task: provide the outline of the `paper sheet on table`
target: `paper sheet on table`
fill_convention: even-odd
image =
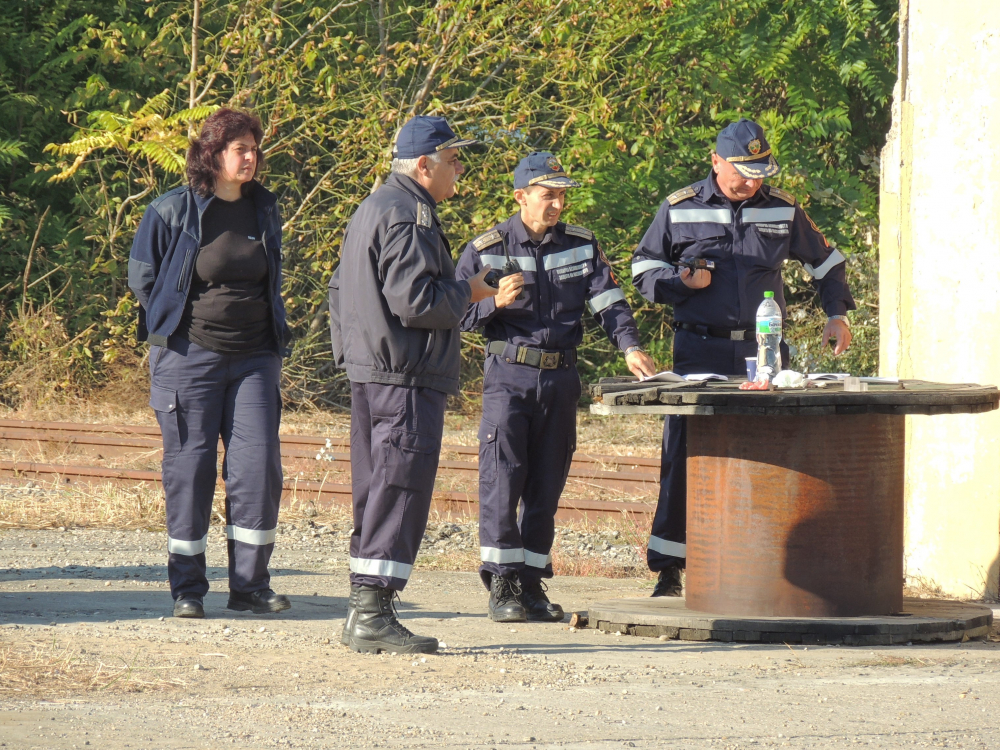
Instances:
[[[852,376],[847,373],[815,373],[807,376],[808,380],[819,381],[840,381]],[[898,384],[898,378],[886,377],[864,376],[859,378],[861,382],[871,383]]]
[[[639,379],[639,382],[673,382],[694,381],[717,380],[724,381],[729,379],[726,376],[717,374],[690,374],[686,376],[681,376],[671,371],[664,371],[651,376]]]

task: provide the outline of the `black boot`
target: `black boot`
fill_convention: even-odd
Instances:
[[[395,593],[392,589],[370,586],[359,586],[357,596],[357,601],[353,619],[349,616],[350,631],[345,629],[346,645],[356,652],[375,653],[385,652],[394,653],[434,653],[438,647],[438,639],[415,635],[399,622],[393,604]]]
[[[520,599],[525,609],[528,621],[543,622],[561,622],[564,616],[564,612],[561,606],[550,602],[546,593],[547,587],[540,579],[526,578],[521,578],[520,582],[521,590],[521,595]]]
[[[188,618],[204,618],[205,616],[202,597],[192,594],[182,594],[175,600],[173,612],[173,617]]]
[[[248,593],[243,593],[230,590],[230,594],[227,606],[229,610],[244,611],[250,610],[255,614],[261,614],[277,612],[289,609],[291,605],[287,597],[276,593],[268,588]]]
[[[660,571],[658,576],[658,580],[651,596],[654,597],[665,596],[678,597],[682,596],[683,587],[682,584],[682,568],[678,565],[674,564]]]
[[[341,641],[342,645],[349,645],[349,632],[353,629],[356,616],[356,611],[359,591],[361,587],[351,583],[348,605],[348,609],[347,616],[343,630]]]
[[[492,575],[489,603],[489,613],[490,619],[496,622],[525,622],[527,618],[527,613],[520,600],[521,588],[517,580],[516,573],[512,573],[505,576]]]

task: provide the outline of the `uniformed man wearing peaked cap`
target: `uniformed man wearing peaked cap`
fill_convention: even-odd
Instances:
[[[628,367],[636,375],[653,375],[656,366],[641,348],[635,320],[592,231],[559,221],[568,188],[578,187],[551,153],[535,152],[521,160],[514,173],[514,196],[521,211],[468,244],[458,264],[458,278],[475,277],[485,267],[503,268],[511,258],[517,269],[500,280],[498,294],[471,305],[462,324],[463,330],[483,329],[488,342],[484,370],[483,415],[479,433],[481,577],[490,590],[489,613],[494,621],[561,621],[564,610],[548,600],[542,580],[553,576],[550,550],[554,539],[554,514],[567,478],[576,441],[576,413],[581,386],[576,367],[576,348],[582,341],[584,314],[592,314],[624,356]]]
[[[447,395],[459,393],[460,324],[469,306],[497,293],[483,281],[484,271],[462,280],[456,279],[449,246],[436,212],[437,203],[454,195],[456,181],[463,171],[458,149],[476,142],[458,137],[442,117],[417,117],[408,121],[399,132],[394,145],[391,176],[356,211],[345,232],[340,263],[330,283],[331,332],[336,365],[346,369],[352,388],[351,451],[354,526],[350,546],[351,593],[342,642],[357,651],[411,653],[436,651],[438,640],[413,634],[396,619],[392,599],[408,582],[426,524],[439,457]]]
[[[674,370],[679,374],[712,372],[727,375],[745,375],[745,358],[756,356],[755,315],[765,291],[771,291],[785,313],[781,265],[789,258],[799,261],[812,278],[828,318],[823,334],[823,345],[836,338],[835,354],[843,353],[852,339],[845,313],[856,308],[845,278],[845,257],[826,239],[792,195],[762,182],[781,170],[760,125],[745,118],[726,127],[719,133],[708,178],[671,194],[662,205],[632,258],[633,282],[647,300],[674,306]],[[681,595],[681,574],[686,556],[686,442],[684,417],[671,416],[666,420],[662,447],[660,496],[646,555],[651,570],[660,572],[654,595]],[[714,271],[673,266],[677,260],[698,258],[714,261]]]

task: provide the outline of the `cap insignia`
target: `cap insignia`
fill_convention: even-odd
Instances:
[[[562,172],[563,169],[558,161],[555,157],[549,157],[546,162],[546,166],[553,172]]]
[[[595,236],[592,231],[581,226],[576,225],[566,224],[564,230],[565,234],[581,237],[585,239],[591,239]]]
[[[749,153],[756,156],[760,152],[761,148],[761,143],[759,139],[754,139],[749,142],[748,147]]]
[[[481,252],[485,249],[497,243],[502,239],[498,230],[492,230],[474,239],[472,242],[477,251]]]
[[[417,212],[417,225],[428,228],[432,227],[432,213],[429,205],[419,202],[418,201]]]
[[[690,198],[696,195],[694,187],[688,186],[673,193],[667,197],[667,201],[670,205],[674,205],[682,201]]]

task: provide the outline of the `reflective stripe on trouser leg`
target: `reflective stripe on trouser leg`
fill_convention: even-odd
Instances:
[[[353,488],[355,526],[351,542],[351,582],[360,585],[371,585],[402,590],[408,581],[426,525],[440,451],[446,394],[432,389],[369,383],[352,383],[352,442],[356,435],[360,444],[370,446],[367,456],[352,446],[352,472],[359,474]]]
[[[504,549],[493,547],[480,546],[481,562],[492,563],[499,565],[509,565],[515,563],[525,563],[525,550],[522,548],[514,548]]]
[[[225,387],[225,363],[222,355],[179,341],[167,348],[157,347],[150,354],[151,384],[151,403],[160,426],[164,448],[162,470],[167,522],[168,572],[172,595],[192,594],[203,597],[209,588],[206,572],[206,549],[212,503],[217,479],[217,446],[219,438]]]
[[[661,461],[660,491],[647,550],[647,562],[651,571],[660,571],[675,563],[685,563],[686,552],[686,423],[683,417],[670,416],[665,420]]]
[[[229,584],[232,591],[248,593],[270,587],[269,562],[274,546],[282,486],[279,428],[281,409],[279,385],[280,379],[280,358],[271,352],[230,358],[230,382],[226,392],[222,436],[226,449],[223,470],[226,490],[227,543],[229,554]]]

